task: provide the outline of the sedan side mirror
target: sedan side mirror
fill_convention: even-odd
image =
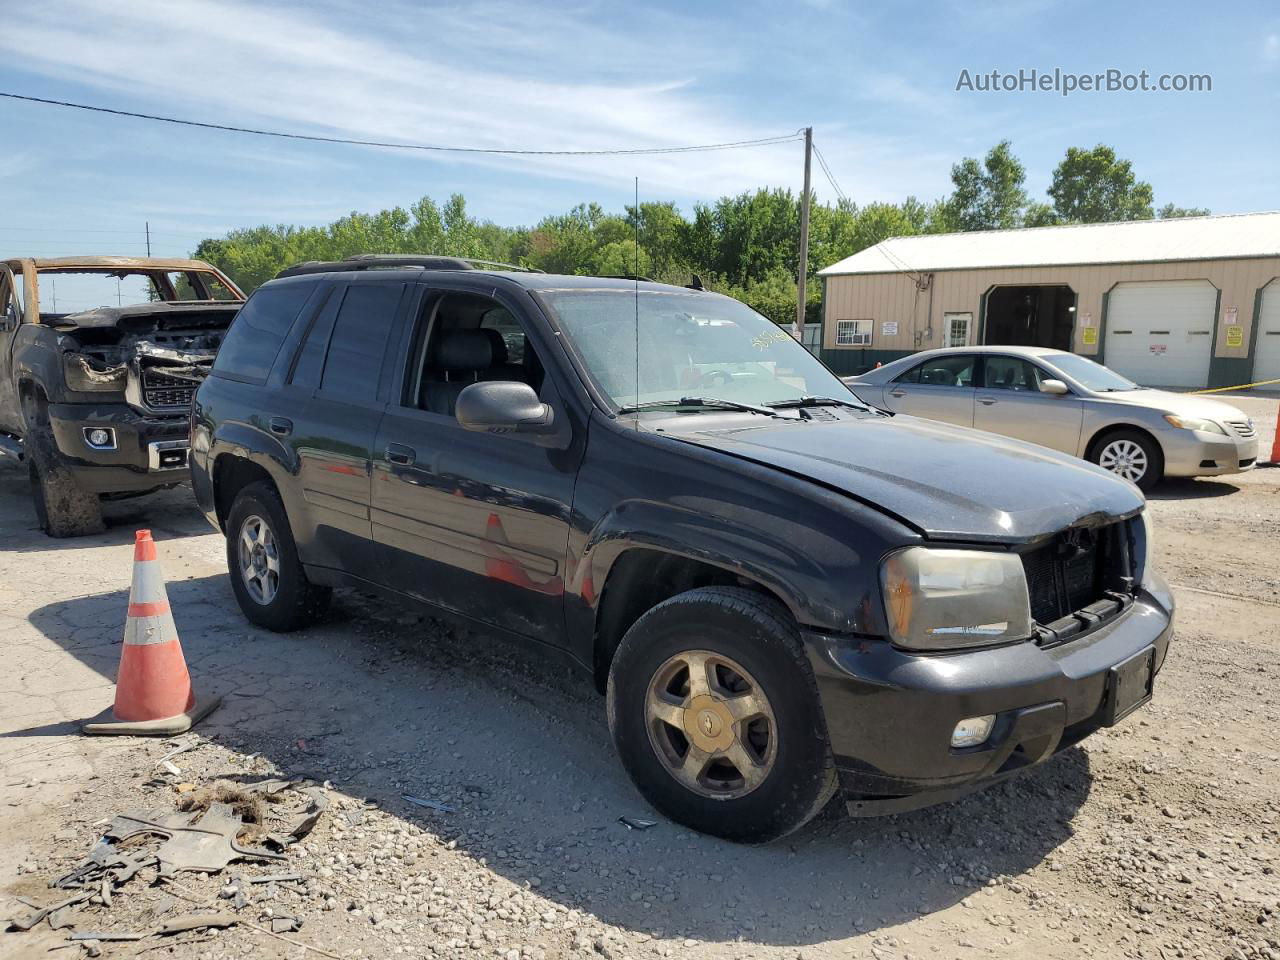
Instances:
[[[1070,392],[1066,383],[1058,379],[1047,379],[1040,382],[1040,392],[1053,395],[1065,395]]]
[[[552,408],[540,400],[530,385],[516,381],[489,381],[471,384],[461,391],[456,402],[455,411],[457,420],[464,429],[480,432],[513,433],[545,436],[555,434],[557,429]]]

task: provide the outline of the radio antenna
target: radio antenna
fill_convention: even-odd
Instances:
[[[640,213],[638,183],[638,175],[634,181],[634,195],[635,199],[634,214],[634,230],[635,246],[634,259],[635,263],[633,273],[635,309],[635,406],[639,408],[640,388],[640,368],[639,351],[640,347],[639,312],[640,240]],[[638,408],[635,423],[635,429],[639,431],[639,413]]]

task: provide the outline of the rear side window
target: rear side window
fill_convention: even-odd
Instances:
[[[952,356],[934,357],[919,364],[897,378],[894,382],[938,386],[969,387],[973,386],[976,355],[954,355]]]
[[[288,283],[277,286],[265,286],[254,293],[238,313],[217,355],[212,372],[228,378],[253,383],[265,382],[285,337],[314,289],[315,283]]]
[[[404,285],[399,283],[371,283],[350,285],[336,317],[320,382],[320,392],[332,397],[357,401],[373,401],[376,397],[384,353],[393,328]]]

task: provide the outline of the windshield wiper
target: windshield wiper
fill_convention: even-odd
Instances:
[[[769,407],[756,405],[714,397],[685,397],[677,400],[658,400],[624,406],[620,408],[619,413],[630,413],[653,409],[672,408],[730,409],[776,417],[780,416],[777,412]]]
[[[842,406],[862,410],[873,410],[869,406],[863,403],[822,396],[805,395],[797,398],[781,401],[771,402],[766,405],[773,409],[784,408],[789,409],[828,406]]]

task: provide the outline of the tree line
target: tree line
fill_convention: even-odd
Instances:
[[[509,227],[471,217],[460,194],[441,204],[425,196],[409,207],[348,215],[325,226],[262,225],[203,240],[192,254],[223,269],[248,292],[285,267],[305,260],[335,260],[358,253],[438,254],[498,261],[555,273],[613,276],[637,275],[684,285],[696,274],[706,287],[737,297],[780,324],[795,319],[800,197],[787,189],[763,188],[695,205],[689,217],[673,202],[647,202],[612,214],[595,203],[579,204],[566,213],[548,216],[532,227]],[[812,202],[806,297],[808,319],[820,319],[820,290],[815,271],[892,236],[1203,215],[1210,211],[1167,204],[1155,211],[1152,185],[1138,180],[1129,161],[1119,158],[1111,147],[1070,148],[1053,174],[1046,201],[1032,200],[1025,187],[1025,169],[1005,140],[980,159],[968,156],[951,168],[952,193],[930,202],[908,197],[899,204],[878,202],[860,205],[844,197],[834,203]]]

